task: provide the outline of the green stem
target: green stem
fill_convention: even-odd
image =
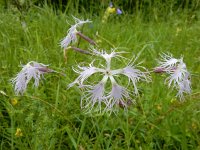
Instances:
[[[77,147],[79,145],[80,139],[82,135],[83,131],[85,127],[86,121],[86,117],[84,117],[84,119],[82,123],[81,127],[78,138],[77,143]],[[78,148],[79,147],[75,148],[78,149]]]

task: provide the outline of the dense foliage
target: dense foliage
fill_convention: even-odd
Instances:
[[[128,1],[114,0],[115,7],[119,7],[123,10],[123,14],[119,16],[114,14],[110,16],[106,22],[102,24],[102,18],[106,9],[109,5],[109,1],[95,1],[97,0],[86,1],[80,0],[55,3],[51,2],[27,1],[12,1],[6,0],[1,2],[0,19],[0,131],[1,150],[20,149],[20,150],[35,149],[78,149],[82,150],[87,149],[170,149],[200,149],[200,100],[200,83],[199,79],[200,75],[200,52],[199,48],[200,30],[200,13],[198,1],[163,1],[159,0],[151,1]],[[187,96],[183,102],[179,102],[175,97],[176,91],[168,88],[164,83],[163,76],[158,76],[152,73],[152,83],[148,84],[144,83],[140,83],[140,97],[136,98],[137,103],[130,105],[127,111],[119,107],[119,112],[116,114],[106,114],[102,115],[88,114],[84,114],[80,108],[80,103],[81,91],[75,87],[67,90],[67,85],[73,81],[77,76],[71,69],[80,62],[89,63],[95,58],[71,51],[68,52],[68,59],[65,63],[63,56],[63,51],[60,47],[59,43],[66,33],[70,26],[68,23],[73,24],[72,15],[78,17],[93,20],[92,24],[84,26],[83,32],[93,39],[102,47],[109,51],[111,48],[116,47],[120,50],[128,52],[124,56],[130,59],[140,53],[140,59],[143,60],[143,65],[151,70],[157,64],[156,60],[161,52],[171,52],[174,56],[179,58],[182,55],[188,69],[192,75],[192,94]],[[66,76],[54,73],[47,75],[36,89],[29,85],[27,90],[23,96],[16,96],[10,81],[21,69],[21,65],[33,60],[47,64],[53,69],[66,74]],[[122,64],[113,61],[114,68],[125,64],[125,59]],[[84,49],[88,49],[88,45],[81,41],[80,46]]]

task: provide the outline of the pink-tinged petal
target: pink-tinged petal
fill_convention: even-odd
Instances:
[[[184,99],[184,93],[189,94],[191,94],[191,81],[189,79],[190,77],[189,76],[191,75],[187,74],[186,75],[183,79],[183,80],[178,83],[178,91],[177,96],[179,96],[180,100]]]
[[[119,104],[121,103],[125,104],[126,101],[129,100],[130,96],[129,97],[129,93],[127,89],[121,86],[116,83],[114,84],[112,84],[112,89],[108,96],[106,97],[108,100],[108,104],[109,108],[112,108],[115,104]]]
[[[105,92],[105,84],[107,81],[108,77],[106,76],[104,76],[102,80],[96,85],[92,86],[88,86],[87,89],[89,89],[85,91],[83,96],[81,100],[81,107],[87,110],[88,111],[90,111],[96,104],[99,109],[100,112],[101,110],[101,106],[103,102],[106,105]]]
[[[28,65],[23,66],[22,70],[15,76],[17,77],[12,78],[11,81],[14,87],[14,89],[17,96],[19,93],[22,94],[24,93],[27,87],[27,85],[32,78],[34,79],[34,86],[36,87],[40,86],[39,85],[40,76],[44,74],[44,72],[45,74],[44,69],[47,69],[46,65],[32,61],[27,64]],[[40,70],[44,70],[42,71]]]
[[[178,95],[181,101],[184,97],[183,93],[191,94],[191,81],[189,80],[189,76],[190,76],[188,71],[187,70],[186,65],[183,61],[183,58],[179,59],[173,58],[174,57],[170,54],[165,54],[161,55],[162,58],[160,62],[159,61],[160,67],[169,75],[164,82],[168,84],[168,87],[174,88],[178,90],[177,97]]]
[[[81,20],[79,19],[74,17],[74,19],[76,23],[77,24],[72,25],[69,29],[66,37],[62,40],[60,44],[62,46],[60,47],[65,49],[70,45],[68,44],[75,43],[77,42],[77,32],[78,32],[77,28],[81,27],[83,24],[91,22],[92,21],[87,20],[83,21],[85,20]]]

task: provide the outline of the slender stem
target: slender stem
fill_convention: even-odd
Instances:
[[[95,45],[96,45],[95,41],[94,41],[80,32],[77,32],[77,36],[78,35],[82,38],[90,43],[90,44]]]
[[[78,150],[79,146],[78,148],[80,141],[80,140],[84,130],[86,122],[86,117],[84,117],[84,121],[83,119],[82,123],[78,137],[77,144],[76,146],[78,147],[76,147]]]
[[[85,50],[75,47],[71,46],[73,47],[69,47],[72,49],[76,51],[84,54],[88,54],[91,55],[91,53],[86,50]]]
[[[108,43],[108,44],[114,48],[115,48],[114,44],[113,44],[108,40],[102,37],[98,34],[96,34],[96,36]]]
[[[79,47],[81,39],[79,36],[77,44],[76,48],[77,47]],[[84,23],[81,29],[81,32],[83,32],[84,26],[85,26]],[[76,34],[79,35],[77,33],[80,31],[77,31]]]
[[[67,61],[67,52],[70,48],[71,50],[71,47],[66,47],[68,48],[64,49],[64,60],[65,64]]]
[[[46,67],[34,67],[37,69],[41,72],[44,73],[51,73],[55,71]]]
[[[53,116],[55,116],[56,112],[57,108],[58,110],[59,97],[60,88],[60,84],[59,81],[57,87],[56,96],[55,107],[53,112]]]
[[[11,137],[11,150],[14,150],[14,113],[13,115],[14,111],[13,113],[14,110],[12,110],[11,115],[11,130],[12,128]]]
[[[154,72],[157,73],[162,73],[167,72],[163,69],[165,68],[160,67],[156,67],[155,69],[154,67]]]
[[[70,48],[71,49],[78,52],[89,55],[93,55],[91,53],[86,50],[81,49],[76,47],[70,46],[65,49],[64,50],[64,61],[66,64],[67,60],[67,52]]]

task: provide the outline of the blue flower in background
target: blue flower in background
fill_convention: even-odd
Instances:
[[[122,11],[118,8],[117,7],[116,13],[119,15],[123,14],[122,13]]]
[[[111,7],[113,7],[113,3],[111,1],[109,4],[109,7],[113,8]]]

